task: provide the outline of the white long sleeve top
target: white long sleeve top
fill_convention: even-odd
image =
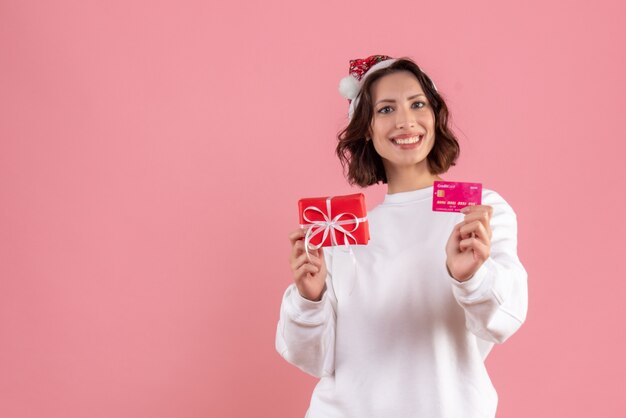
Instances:
[[[371,241],[365,246],[352,246],[354,257],[343,247],[324,248],[328,271],[327,288],[320,302],[305,300],[292,283],[283,296],[276,336],[276,350],[289,362],[320,380],[314,390],[306,418],[360,418],[403,417],[452,418],[495,417],[498,396],[485,369],[484,360],[495,343],[502,343],[514,333],[525,320],[527,309],[527,273],[517,257],[517,226],[515,213],[503,198],[494,191],[483,189],[482,204],[493,206],[491,254],[471,279],[462,283],[449,276],[446,269],[445,245],[455,224],[461,222],[464,214],[432,212],[432,187],[388,195],[383,203],[368,213]]]

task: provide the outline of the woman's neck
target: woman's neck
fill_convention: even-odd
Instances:
[[[442,178],[430,172],[426,164],[420,164],[413,166],[400,168],[386,169],[388,189],[388,194],[392,194],[416,190],[428,187],[433,186],[434,182],[442,180]]]

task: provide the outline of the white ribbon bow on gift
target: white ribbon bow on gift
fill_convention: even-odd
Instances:
[[[310,257],[309,251],[321,248],[329,235],[330,234],[331,243],[335,246],[339,245],[336,236],[336,230],[344,234],[344,245],[350,249],[350,238],[356,245],[357,239],[351,234],[358,229],[359,224],[367,220],[367,217],[360,218],[349,212],[342,212],[331,219],[331,200],[333,197],[326,198],[326,213],[314,206],[308,206],[303,211],[303,219],[310,223],[308,224],[301,224],[300,228],[308,227],[305,237],[305,250],[309,261]],[[324,220],[318,221],[309,219],[305,213],[310,210],[322,214]],[[313,245],[310,243],[311,239],[320,234],[323,234],[320,243]],[[352,229],[348,230],[342,225],[355,225]],[[340,220],[344,217],[352,218],[345,220]]]

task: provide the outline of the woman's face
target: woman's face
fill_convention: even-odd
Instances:
[[[427,156],[434,146],[435,134],[435,119],[433,109],[428,101],[420,84],[414,75],[407,71],[401,71],[384,76],[373,83],[371,87],[373,106],[373,114],[370,131],[374,147],[383,160],[385,171],[403,169],[408,167],[413,168],[417,165],[422,165],[427,169]]]

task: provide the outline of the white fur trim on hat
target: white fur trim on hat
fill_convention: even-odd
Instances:
[[[348,118],[351,119],[355,109],[358,103],[358,95],[363,84],[366,78],[370,75],[377,71],[388,67],[398,59],[394,58],[379,62],[373,66],[364,74],[362,78],[359,83],[353,76],[348,76],[358,83],[358,88],[354,97],[351,101],[349,107]],[[340,83],[340,92],[341,92],[343,80],[344,80],[348,77],[342,79]]]

